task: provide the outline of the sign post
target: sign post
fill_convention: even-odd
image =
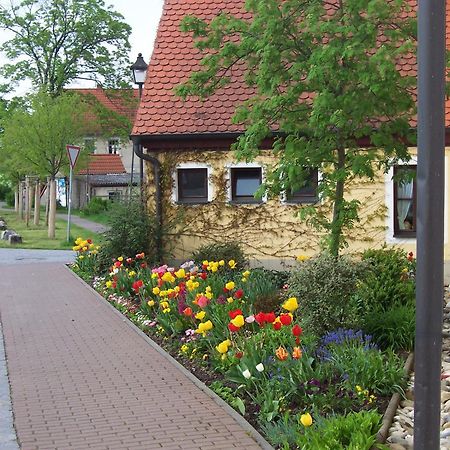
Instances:
[[[70,242],[70,227],[71,211],[72,195],[73,173],[73,169],[77,161],[80,151],[80,147],[72,145],[67,145],[66,148],[70,165],[69,191],[68,200],[67,202],[68,206],[67,229],[67,241]]]

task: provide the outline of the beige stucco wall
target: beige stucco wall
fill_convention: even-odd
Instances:
[[[162,161],[164,199],[163,204],[164,223],[171,230],[168,248],[176,260],[182,260],[189,257],[193,251],[203,244],[215,241],[221,242],[231,240],[239,241],[255,263],[278,268],[282,264],[293,264],[298,254],[314,255],[320,251],[320,234],[297,217],[299,206],[284,204],[279,197],[270,199],[262,204],[254,205],[240,205],[230,204],[227,200],[227,174],[229,165],[235,162],[233,152],[217,151],[187,152],[170,151],[158,153],[151,153]],[[346,197],[357,199],[360,203],[360,221],[347,233],[348,247],[344,252],[356,253],[370,247],[380,247],[385,244],[398,246],[406,250],[415,252],[415,239],[397,239],[393,237],[392,196],[393,188],[390,174],[379,173],[374,181],[362,180],[351,184]],[[210,183],[213,188],[212,202],[202,205],[177,205],[172,198],[174,183],[172,174],[179,163],[189,163],[206,164],[211,168]],[[270,152],[265,152],[254,161],[264,166],[273,162]],[[446,260],[450,260],[450,247],[448,243],[448,208],[446,208],[446,240],[444,250]],[[149,176],[148,190],[150,199],[154,199],[151,175]],[[450,161],[450,148],[447,148],[445,161],[447,174]],[[317,206],[325,211],[330,210],[329,205],[324,202]],[[446,205],[450,197],[449,186],[446,182]],[[147,167],[147,173],[151,174],[151,168]],[[416,154],[415,149],[411,149],[411,154]]]

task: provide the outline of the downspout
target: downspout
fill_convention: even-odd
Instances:
[[[161,182],[161,166],[160,161],[156,158],[144,153],[142,147],[140,137],[132,136],[131,139],[133,143],[133,151],[136,156],[141,159],[141,164],[143,160],[150,162],[153,168],[154,181],[155,185],[155,201],[156,205],[155,210],[157,230],[155,241],[156,245],[156,256],[158,262],[162,263],[162,228],[163,224],[162,215],[162,205]]]

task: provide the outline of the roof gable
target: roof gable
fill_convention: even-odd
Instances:
[[[206,20],[210,20],[221,12],[226,11],[240,18],[251,18],[243,9],[245,0],[228,0],[227,2],[218,0],[165,0],[154,49],[148,69],[143,94],[134,124],[132,134],[150,136],[193,135],[204,135],[220,133],[238,133],[244,131],[244,126],[230,123],[236,107],[254,94],[254,90],[246,85],[242,76],[242,70],[236,67],[230,75],[231,83],[204,100],[190,97],[185,101],[174,95],[173,91],[176,86],[188,79],[190,73],[199,69],[202,56],[194,47],[192,35],[180,32],[180,22],[185,15],[192,14]],[[404,57],[398,62],[399,69],[403,75],[416,76],[417,69],[415,56],[411,54]],[[447,48],[450,49],[450,7],[447,7]],[[446,126],[450,126],[450,101],[446,100]],[[415,117],[410,125],[417,126]],[[416,0],[407,0],[414,5]]]

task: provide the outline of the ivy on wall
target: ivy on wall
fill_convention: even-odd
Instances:
[[[262,204],[230,204],[227,199],[227,165],[233,162],[232,152],[223,151],[168,151],[151,154],[160,160],[162,172],[163,214],[165,224],[172,224],[172,228],[166,232],[167,240],[166,244],[171,246],[175,257],[180,258],[188,257],[198,245],[213,242],[237,241],[241,244],[249,257],[260,259],[290,259],[301,253],[314,254],[320,250],[321,235],[307,223],[298,218],[301,205],[283,204],[279,198],[270,198]],[[348,233],[347,237],[351,244],[349,250],[361,249],[369,244],[384,242],[386,208],[384,204],[384,189],[368,181],[349,187],[358,191],[358,197],[363,207],[360,220]],[[188,162],[206,164],[213,168],[210,181],[214,188],[214,196],[211,202],[204,204],[192,205],[174,204],[172,200],[174,185],[173,174],[179,164]],[[315,205],[325,214],[331,213],[331,205],[326,202]],[[152,201],[154,191],[150,175],[148,184],[149,206],[153,208]],[[271,157],[263,152],[262,157],[256,161],[263,165],[270,164]]]

